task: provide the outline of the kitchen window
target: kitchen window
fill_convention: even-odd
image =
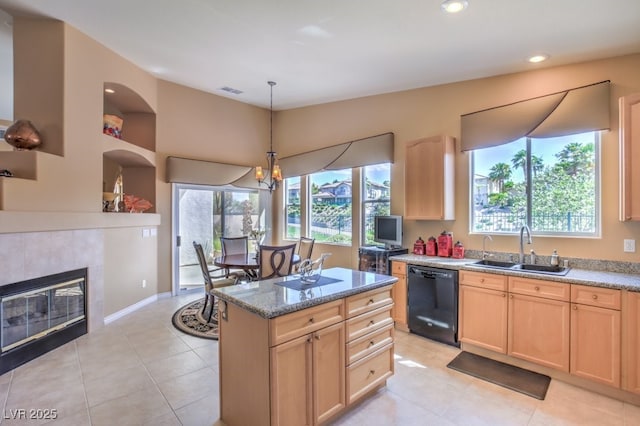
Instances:
[[[510,143],[471,151],[471,232],[492,233],[516,233],[525,224],[535,233],[545,235],[600,236],[600,167],[599,132],[587,132],[566,136],[540,139],[525,137]]]
[[[309,175],[311,190],[310,235],[318,243],[330,243],[342,245],[352,245],[352,169],[347,169],[332,171],[326,171]]]
[[[285,179],[285,232],[284,239],[299,239],[302,234],[301,231],[301,206],[300,202],[301,192],[301,177],[293,177]]]
[[[362,182],[361,186],[362,190],[362,241],[363,245],[374,245],[374,217],[378,215],[390,215],[390,162],[378,165],[366,166],[362,168]]]

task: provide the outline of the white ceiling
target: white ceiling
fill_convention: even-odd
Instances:
[[[285,109],[371,95],[625,54],[640,52],[640,0],[470,0],[468,9],[456,15],[445,14],[440,7],[441,0],[36,0],[0,0],[0,8],[13,13],[17,10],[28,11],[62,20],[160,78],[262,107],[269,106],[269,80],[274,80],[274,109]],[[529,64],[525,58],[536,53],[547,53],[551,59],[541,64]],[[220,90],[224,85],[244,92],[236,96]]]

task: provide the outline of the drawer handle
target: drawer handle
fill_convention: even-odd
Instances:
[[[375,345],[375,341],[370,341],[369,343],[369,347],[374,346]]]
[[[310,337],[309,336],[306,340],[307,343],[312,343],[312,338]]]
[[[573,305],[573,309],[576,310],[578,309],[577,305]]]
[[[592,297],[592,299],[597,300],[598,296],[595,294],[593,294]]]
[[[485,281],[484,277],[483,279],[482,277],[480,280],[481,283],[484,283]]]
[[[369,372],[369,376],[371,376],[375,375],[375,370],[370,370]]]
[[[374,303],[374,299],[369,299],[369,302],[368,300],[367,305],[373,304]]]
[[[502,297],[506,297],[506,293],[502,293]]]
[[[540,287],[538,286],[536,286],[534,287],[535,291],[539,291],[540,289]]]
[[[511,299],[515,298],[514,297],[513,294],[510,294],[509,297]]]
[[[317,334],[314,335],[316,340],[320,340],[320,336]]]
[[[315,318],[311,317],[308,322],[310,323],[314,323],[314,319]]]
[[[367,326],[370,326],[375,324],[375,321],[373,320],[371,320],[368,324]]]

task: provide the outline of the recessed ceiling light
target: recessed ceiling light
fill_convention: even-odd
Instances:
[[[108,88],[107,87],[104,91],[107,93],[112,94],[116,92],[112,89]]]
[[[549,57],[549,55],[543,54],[540,54],[532,56],[527,60],[531,63],[537,63],[542,62],[548,59]]]
[[[457,13],[467,8],[468,4],[468,0],[445,0],[441,5],[442,9],[448,13]]]

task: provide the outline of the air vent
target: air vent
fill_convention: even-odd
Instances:
[[[243,91],[226,86],[223,87],[219,89],[233,94],[238,95],[243,93]]]

